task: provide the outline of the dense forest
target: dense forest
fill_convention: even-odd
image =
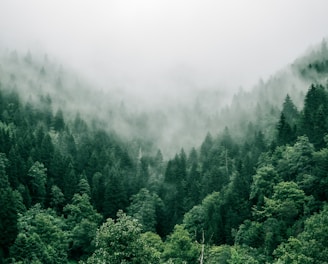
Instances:
[[[210,129],[200,145],[178,151],[175,155],[167,158],[150,138],[133,137],[129,140],[111,127],[110,121],[118,112],[108,112],[108,120],[86,114],[87,110],[70,105],[70,100],[82,100],[77,87],[71,93],[64,78],[58,78],[49,61],[44,60],[45,65],[33,62],[31,54],[21,56],[14,52],[1,62],[0,74],[0,263],[195,263],[327,263],[328,251],[328,58],[327,46],[324,41],[319,49],[295,61],[290,68],[297,81],[287,82],[288,73],[284,73],[258,85],[251,93],[241,92],[235,96],[231,105],[221,110],[213,110],[217,117],[206,122],[221,122],[214,131]],[[132,128],[147,126],[145,114],[131,116],[121,109],[128,120],[135,118]],[[29,72],[31,67],[36,73],[32,79],[24,78],[18,72]],[[85,98],[92,97],[90,92],[86,94],[87,88],[81,88]],[[68,98],[64,101],[66,89]]]

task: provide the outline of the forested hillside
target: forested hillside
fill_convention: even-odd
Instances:
[[[324,41],[320,48],[295,62],[289,69],[256,86],[252,92],[241,92],[235,96],[231,105],[223,110],[212,109],[216,117],[205,122],[221,121],[220,125],[210,125],[219,133],[208,132],[201,145],[185,150],[181,144],[179,153],[164,159],[151,132],[138,137],[122,135],[126,126],[111,126],[111,121],[117,122],[114,99],[110,106],[114,109],[107,118],[93,114],[103,110],[100,102],[92,108],[94,95],[87,87],[77,83],[71,74],[57,73],[57,67],[45,57],[43,62],[33,62],[31,53],[23,57],[14,52],[1,62],[0,77],[0,263],[231,263],[328,263],[328,89],[328,53]],[[142,128],[139,133],[147,130],[147,114],[136,115],[130,128]]]

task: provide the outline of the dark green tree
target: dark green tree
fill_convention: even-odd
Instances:
[[[157,220],[158,216],[163,209],[163,203],[157,194],[151,193],[146,189],[141,189],[137,194],[132,196],[130,206],[126,209],[128,210],[128,214],[132,216],[133,218],[137,219],[142,226],[142,231],[149,231],[156,232]]]
[[[47,170],[41,162],[36,161],[29,170],[28,173],[29,180],[30,186],[30,191],[33,203],[44,203],[46,195]]]
[[[0,261],[3,262],[5,257],[8,256],[8,251],[9,247],[13,242],[17,234],[17,220],[18,202],[11,187],[10,187],[7,175],[5,170],[8,161],[4,154],[0,152]]]

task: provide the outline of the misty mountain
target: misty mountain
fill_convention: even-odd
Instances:
[[[0,262],[11,263],[193,263],[325,263],[328,256],[327,251],[328,152],[327,143],[328,121],[328,55],[326,41],[265,81],[261,81],[249,91],[240,90],[229,102],[229,94],[215,89],[201,90],[197,87],[175,93],[180,97],[154,99],[157,103],[140,105],[137,100],[116,89],[103,91],[77,74],[43,55],[28,53],[23,55],[13,51],[4,51],[0,65]]]
[[[189,88],[178,90],[174,93],[161,94],[157,96],[144,94],[132,97],[125,90],[118,87],[110,87],[104,91],[75,71],[60,64],[46,55],[33,54],[29,51],[24,54],[6,50],[1,53],[0,74],[3,88],[17,91],[24,100],[38,104],[42,98],[50,97],[53,110],[56,111],[60,108],[64,112],[67,119],[72,120],[78,112],[89,122],[118,134],[127,141],[136,141],[149,151],[155,152],[159,148],[167,155],[172,155],[183,147],[188,150],[195,146],[199,146],[207,133],[218,134],[224,127],[229,127],[234,136],[241,138],[248,129],[270,132],[277,121],[285,95],[289,94],[299,109],[301,108],[305,93],[311,82],[326,82],[319,68],[324,66],[327,56],[327,48],[324,40],[321,45],[273,75],[266,81],[261,80],[251,89],[244,90],[240,88],[239,92],[233,96],[222,87],[196,87],[180,78],[178,83],[183,87],[189,86]],[[272,140],[274,135],[267,133],[268,140]],[[252,127],[255,123],[259,127]],[[177,69],[177,77],[180,69]]]

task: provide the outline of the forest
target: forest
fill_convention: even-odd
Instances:
[[[227,263],[231,264],[258,263],[328,263],[328,56],[327,45],[324,41],[318,50],[295,61],[290,68],[299,78],[295,85],[285,84],[278,74],[247,94],[242,92],[234,97],[233,103],[209,121],[218,123],[214,132],[209,130],[200,145],[180,150],[171,156],[164,155],[152,137],[146,138],[132,136],[129,140],[117,130],[109,129],[117,109],[110,113],[107,121],[87,114],[88,110],[76,109],[67,101],[61,102],[70,86],[51,67],[34,61],[29,53],[25,56],[12,52],[0,63],[0,263],[78,263],[82,264],[109,263],[169,263],[173,264],[192,263]],[[125,112],[120,115],[131,121],[133,130],[144,127],[147,119],[144,114],[134,115]],[[36,73],[29,79],[24,79],[21,74],[31,69]],[[53,93],[41,93],[45,84],[54,88]],[[38,92],[26,97],[26,87]],[[79,99],[79,88],[74,88],[71,94]]]

